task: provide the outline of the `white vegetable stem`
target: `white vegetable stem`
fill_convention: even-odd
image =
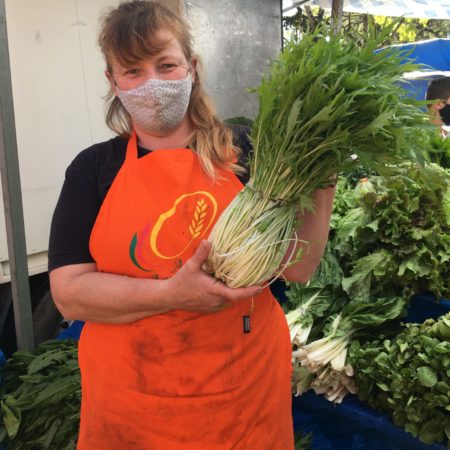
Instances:
[[[295,309],[290,311],[286,314],[286,318],[290,331],[291,344],[299,347],[304,345],[307,341],[313,325],[314,320],[309,311],[311,306],[320,294],[321,290],[316,293],[307,301]]]
[[[240,287],[264,283],[279,273],[285,255],[291,242],[296,240],[292,235],[297,219],[297,208],[263,196],[248,186],[244,188],[220,216],[209,237],[212,247],[206,266],[211,273],[230,287]]]

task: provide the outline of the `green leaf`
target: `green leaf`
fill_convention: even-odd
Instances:
[[[8,397],[3,401],[1,401],[1,408],[3,416],[3,422],[7,431],[9,438],[13,439],[17,435],[21,422],[21,414],[20,410],[15,407],[10,402],[8,405]]]
[[[373,271],[377,269],[381,265],[386,264],[389,257],[385,251],[379,251],[359,259],[354,265],[352,271],[352,276],[342,280],[342,287],[347,294],[356,300],[365,301],[370,301],[370,296]]]
[[[436,418],[437,419],[432,419],[427,422],[423,426],[419,431],[419,440],[427,444],[433,444],[442,441],[444,438],[444,431],[442,427],[442,419]]]
[[[420,384],[425,387],[433,387],[437,382],[437,376],[435,372],[429,367],[424,366],[417,369],[417,373]]]
[[[389,386],[384,383],[376,383],[379,388],[386,392],[389,392],[390,391]]]
[[[33,360],[29,366],[28,370],[28,374],[31,375],[42,370],[43,369],[48,367],[54,363],[64,361],[66,358],[66,354],[59,349],[55,349],[44,353],[38,356]]]

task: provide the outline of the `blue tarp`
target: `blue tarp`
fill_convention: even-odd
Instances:
[[[83,321],[77,321],[79,320],[72,322],[72,324],[65,330],[59,334],[57,338],[60,339],[79,339],[84,323]]]
[[[423,72],[419,78],[412,80],[408,80],[405,86],[414,98],[421,100],[425,100],[426,91],[430,80],[440,76],[437,74],[433,74],[433,72],[440,71],[450,71],[450,39],[434,39],[430,40],[391,46],[391,48],[399,49],[406,54],[410,52],[405,59],[424,65]],[[429,76],[426,75],[426,71],[430,72]]]
[[[424,444],[402,429],[394,425],[387,414],[381,414],[360,401],[354,396],[349,396],[345,398],[341,405],[334,406],[322,396],[315,395],[312,391],[308,391],[300,398],[296,396],[293,400],[293,418],[295,427],[305,433],[312,433],[312,450],[446,450],[446,445],[428,445]]]
[[[437,70],[446,71],[450,70],[450,39],[432,39],[430,40],[421,41],[410,43],[402,44],[391,46],[393,48],[399,48],[401,51],[410,52],[407,58],[424,65],[430,70]]]

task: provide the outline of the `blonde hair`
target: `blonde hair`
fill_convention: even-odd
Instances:
[[[101,29],[98,42],[106,62],[108,72],[112,74],[111,60],[113,56],[121,65],[129,65],[160,52],[166,43],[155,41],[154,34],[161,29],[166,29],[172,33],[181,45],[185,57],[189,62],[194,57],[190,29],[184,18],[160,3],[155,1],[136,0],[123,3],[108,12],[101,20]],[[194,130],[191,139],[191,147],[197,154],[206,173],[214,179],[217,174],[217,169],[231,169],[238,172],[243,170],[233,163],[239,151],[233,144],[232,132],[216,115],[213,107],[202,85],[202,75],[196,66],[195,82],[193,86],[187,114]],[[109,128],[122,137],[129,138],[132,130],[132,121],[130,116],[119,100],[110,89],[106,99],[107,104],[106,121]]]

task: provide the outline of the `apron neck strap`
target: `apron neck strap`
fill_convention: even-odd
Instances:
[[[131,135],[128,141],[126,153],[126,157],[125,161],[127,161],[136,160],[138,156],[137,141],[137,136],[135,130],[133,129],[131,133]]]

